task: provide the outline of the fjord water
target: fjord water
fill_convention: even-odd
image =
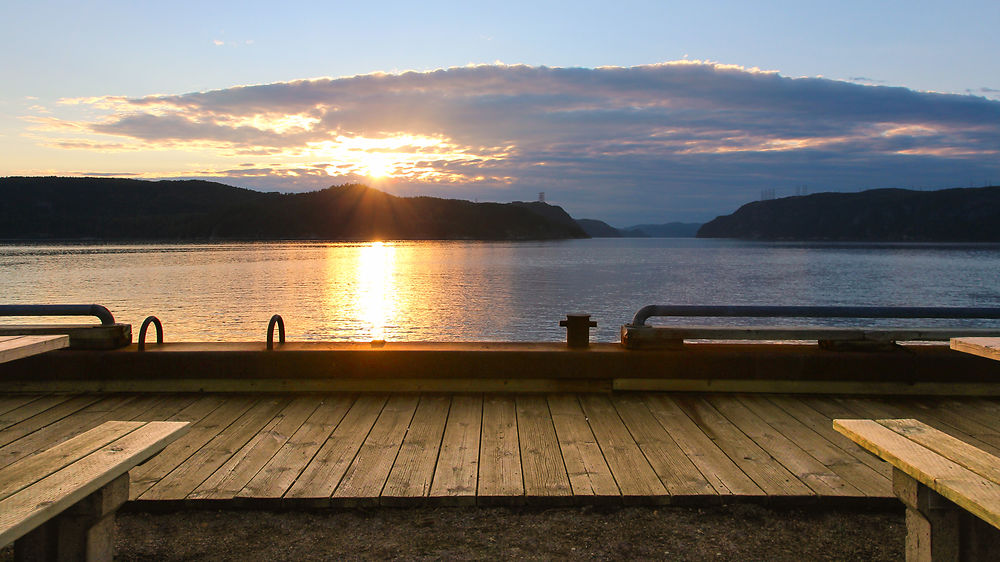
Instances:
[[[163,321],[166,341],[262,341],[271,314],[283,315],[289,340],[372,341],[560,341],[566,332],[557,323],[568,313],[590,313],[598,323],[594,341],[618,341],[618,330],[642,305],[654,304],[861,305],[888,306],[1000,306],[1000,245],[764,243],[697,239],[592,239],[543,242],[481,242],[449,241],[362,243],[319,243],[309,242],[93,245],[0,245],[0,302],[14,304],[99,303],[108,307],[119,322],[132,323],[135,333],[145,316],[154,315]],[[940,326],[947,321],[884,321],[892,325]],[[996,326],[968,321],[952,325]],[[750,322],[728,319],[712,321],[735,324]]]

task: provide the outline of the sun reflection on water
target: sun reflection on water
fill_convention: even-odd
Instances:
[[[384,340],[386,336],[386,326],[396,312],[396,293],[394,281],[396,249],[393,245],[380,242],[374,242],[369,245],[361,247],[357,268],[358,306],[359,318],[366,324],[372,340]]]

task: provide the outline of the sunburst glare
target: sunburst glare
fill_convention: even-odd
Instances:
[[[395,266],[395,249],[393,245],[377,241],[360,248],[360,256],[358,268],[359,306],[363,321],[369,326],[372,340],[384,340],[386,336],[386,323],[394,311],[394,286],[393,277]]]

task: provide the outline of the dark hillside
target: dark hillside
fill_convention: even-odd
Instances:
[[[425,197],[401,198],[359,185],[345,185],[308,193],[293,194],[263,193],[205,181],[150,181],[109,178],[28,178],[0,178],[0,239],[197,240],[222,239],[548,239],[587,237],[561,208],[547,205],[537,209],[514,204],[492,204]]]
[[[824,193],[748,203],[730,215],[718,217],[700,228],[696,236],[707,237],[776,240],[893,241],[987,242],[1000,242],[1000,187],[917,191],[898,189],[879,189],[856,193]]]

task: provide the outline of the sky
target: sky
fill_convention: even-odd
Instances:
[[[357,181],[401,196],[426,195],[484,201],[536,200],[540,193],[576,218],[598,218],[617,226],[677,221],[704,222],[772,191],[777,196],[886,187],[928,189],[1000,185],[1000,3],[994,0],[823,2],[507,2],[490,4],[438,2],[188,2],[7,0],[0,5],[0,175],[110,176],[155,179],[201,178],[264,191],[307,191]]]

